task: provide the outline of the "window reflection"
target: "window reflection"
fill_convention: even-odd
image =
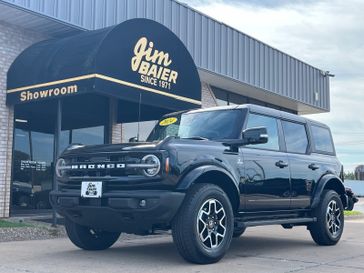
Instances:
[[[250,114],[248,119],[247,128],[265,127],[267,130],[268,138],[268,142],[266,143],[250,145],[246,145],[246,147],[265,149],[272,150],[279,150],[279,142],[278,131],[277,122],[276,118],[261,115],[255,114]]]
[[[135,122],[131,123],[123,123],[122,126],[122,142],[125,143],[129,142],[129,139],[137,136],[138,128],[138,122]],[[158,121],[145,121],[139,123],[139,137],[140,141],[145,141],[153,129],[157,122]]]
[[[81,144],[90,145],[103,144],[104,142],[104,126],[96,126],[98,127],[93,127],[77,129],[72,130],[72,138],[71,143],[77,143]]]
[[[20,211],[24,209],[50,209],[49,194],[52,188],[53,174],[53,158],[54,134],[35,131],[25,129],[29,126],[22,125],[23,128],[15,128],[14,143],[13,166],[12,191],[12,204],[14,209]],[[60,142],[60,151],[62,151],[72,143],[80,143],[88,145],[99,144],[104,144],[104,125],[95,127],[67,130],[61,131]]]
[[[30,150],[29,133],[25,130],[19,129],[15,129],[14,141],[14,149],[13,174],[12,197],[12,203],[17,206],[26,208],[30,206],[31,197],[32,193],[31,178],[31,173],[30,169],[26,169],[21,165],[25,162],[31,160],[30,154]]]
[[[212,90],[216,100],[218,106],[235,105],[249,104],[253,104],[268,107],[279,110],[285,111],[291,113],[296,113],[295,111],[285,108],[263,101],[255,99],[242,95],[241,95],[231,92],[212,86]]]

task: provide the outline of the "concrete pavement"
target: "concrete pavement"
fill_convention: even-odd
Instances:
[[[297,227],[291,230],[285,230],[279,226],[261,227],[248,229],[242,237],[234,240],[230,250],[224,259],[216,264],[203,266],[186,263],[178,254],[173,244],[170,236],[144,237],[123,241],[122,238],[109,250],[98,252],[89,252],[80,250],[75,247],[66,239],[58,239],[38,241],[29,241],[0,243],[0,273],[22,272],[57,273],[85,272],[89,273],[94,272],[144,272],[172,273],[184,272],[207,272],[211,273],[216,272],[294,272],[342,272],[349,273],[364,272],[364,219],[357,220],[347,220],[344,234],[342,240],[337,246],[329,247],[319,247],[315,245],[304,227]]]
[[[355,203],[354,209],[355,211],[359,211],[363,213],[364,213],[364,197],[359,197],[359,201],[356,205]]]

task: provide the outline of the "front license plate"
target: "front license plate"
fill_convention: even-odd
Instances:
[[[102,195],[102,182],[95,182],[91,181],[93,182],[82,182],[81,189],[81,197],[88,198],[100,198]]]

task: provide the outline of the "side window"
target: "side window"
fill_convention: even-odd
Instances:
[[[314,147],[316,151],[321,152],[330,153],[334,153],[334,146],[332,142],[331,134],[328,128],[321,127],[312,125],[314,126],[311,126],[313,138]]]
[[[287,152],[304,154],[307,152],[308,144],[308,139],[306,129],[304,125],[303,124],[295,123],[287,121],[282,121],[283,129],[285,140],[287,151]]]
[[[265,149],[274,150],[279,150],[279,144],[278,129],[277,122],[276,118],[261,115],[253,114],[249,114],[247,126],[246,128],[262,127],[266,127],[267,128],[268,138],[268,142],[263,144],[249,145],[245,146],[248,147]]]

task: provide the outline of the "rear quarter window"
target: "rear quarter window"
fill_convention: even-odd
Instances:
[[[313,141],[314,148],[316,152],[320,152],[325,153],[334,154],[334,146],[333,144],[330,130],[327,128],[314,125],[311,125],[311,129],[312,133]]]

